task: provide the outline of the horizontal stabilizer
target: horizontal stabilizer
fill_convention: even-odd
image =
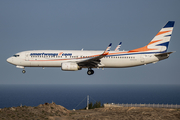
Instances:
[[[173,52],[169,52],[163,53],[155,54],[155,56],[163,56],[170,55],[170,54],[175,52],[174,50]]]

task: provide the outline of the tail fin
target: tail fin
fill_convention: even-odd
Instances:
[[[174,25],[175,22],[173,21],[168,21],[166,24],[158,33],[151,41],[149,44],[141,48],[136,49],[129,51],[132,52],[160,52],[162,53],[167,51],[169,43],[173,29]]]

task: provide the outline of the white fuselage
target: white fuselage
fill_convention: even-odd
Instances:
[[[34,50],[32,51],[25,51],[15,54],[18,56],[13,56],[7,59],[8,62],[17,66],[18,67],[61,67],[61,64],[65,62],[76,62],[81,61],[95,57],[103,53],[103,51],[88,51],[68,50]],[[157,57],[153,54],[144,54],[139,53],[131,54],[127,53],[127,51],[110,51],[108,55],[100,59],[100,64],[98,64],[98,67],[103,68],[120,68],[137,66],[147,64],[156,62],[163,59],[167,58],[168,56]],[[86,68],[88,67],[84,67],[82,68]]]

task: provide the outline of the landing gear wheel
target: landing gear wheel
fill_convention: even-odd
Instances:
[[[91,73],[94,74],[94,70],[91,70]]]
[[[87,74],[90,75],[94,74],[94,71],[93,70],[89,70],[88,69]]]
[[[25,73],[27,72],[24,70],[22,70],[23,75]]]

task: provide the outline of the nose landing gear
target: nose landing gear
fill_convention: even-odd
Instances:
[[[88,68],[87,74],[90,75],[94,74],[94,70],[93,70],[90,68]]]
[[[24,70],[22,70],[22,73],[25,74],[27,72]]]

